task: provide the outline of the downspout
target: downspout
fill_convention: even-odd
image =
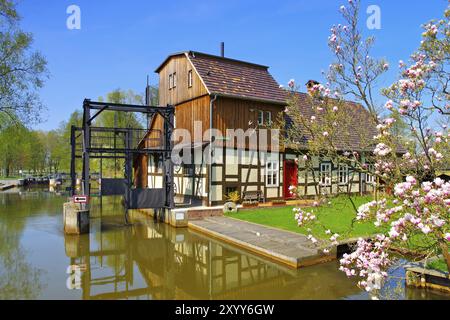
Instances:
[[[213,154],[212,145],[213,140],[212,142],[213,135],[212,137],[213,123],[213,108],[214,104],[218,97],[216,94],[215,95],[211,95],[212,99],[210,99],[210,129],[209,145],[210,149],[210,160],[208,166],[208,181],[209,179],[208,188],[208,206],[211,206],[212,201],[211,199],[212,179],[212,152]]]

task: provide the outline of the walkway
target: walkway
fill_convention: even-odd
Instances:
[[[335,250],[330,255],[325,255],[320,248],[320,244],[315,245],[304,235],[247,222],[227,217],[209,217],[202,220],[189,221],[189,228],[243,248],[250,251],[291,267],[296,268],[317,264],[336,259],[336,254]]]

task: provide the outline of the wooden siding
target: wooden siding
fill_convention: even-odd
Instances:
[[[210,129],[210,123],[209,119],[210,115],[210,96],[203,96],[178,105],[175,107],[176,127],[178,129],[186,129],[191,135],[191,141],[194,141],[194,123],[199,120],[202,124],[202,137],[198,137],[195,141],[201,141],[205,131]]]
[[[274,104],[229,98],[218,98],[213,107],[213,127],[221,131],[225,136],[227,129],[242,129],[245,131],[249,129],[257,127],[258,121],[258,110],[271,112],[272,121],[276,121],[279,114],[284,111],[284,106]],[[229,140],[226,144],[227,147],[231,147],[233,142]],[[245,146],[238,146],[241,148],[248,148],[248,141]],[[234,142],[234,146],[238,145],[236,139]],[[269,147],[271,139],[268,137]]]
[[[175,56],[170,59],[159,72],[160,79],[159,80],[159,104],[163,106],[170,104],[171,105],[176,105],[201,96],[207,95],[208,92],[191,63],[185,55],[178,55],[180,56]],[[174,73],[176,71],[177,79],[177,84],[175,88],[169,89],[169,75]],[[189,70],[192,70],[192,77],[193,82],[191,87],[188,87],[188,74]]]
[[[148,155],[142,155],[137,155],[134,160],[134,184],[136,188],[147,188],[148,186],[148,165],[147,167],[148,159]]]

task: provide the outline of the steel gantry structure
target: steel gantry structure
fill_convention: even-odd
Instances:
[[[101,181],[101,195],[108,195],[117,194],[117,189],[124,195],[125,209],[138,209],[142,208],[161,209],[174,209],[173,165],[171,157],[173,148],[172,134],[174,127],[174,107],[169,105],[164,107],[158,106],[122,104],[105,102],[95,102],[85,98],[83,105],[83,120],[82,127],[72,126],[71,135],[71,191],[74,196],[76,192],[76,159],[82,159],[81,193],[88,196],[91,194],[90,179],[90,159],[121,159],[125,160],[124,171],[124,178],[120,181],[115,181],[116,185],[115,191],[109,192],[107,186]],[[157,130],[149,129],[106,127],[93,126],[94,121],[103,111],[128,112],[146,114],[150,124],[157,115],[161,116],[163,120],[163,128]],[[133,159],[145,155],[155,155],[162,159],[163,173],[163,187],[158,189],[138,188],[133,185]],[[91,114],[94,109],[96,113]]]

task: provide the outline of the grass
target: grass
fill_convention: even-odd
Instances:
[[[19,177],[0,177],[0,180],[8,181],[11,180],[16,180],[21,178]]]
[[[427,263],[426,267],[430,269],[432,269],[444,272],[449,272],[447,265],[443,258],[441,258],[428,263]]]
[[[322,206],[317,208],[310,208],[304,209],[309,211],[313,210],[317,217],[318,223],[314,223],[311,227],[311,231],[314,236],[323,239],[328,238],[324,231],[329,229],[341,235],[340,240],[364,236],[369,236],[374,234],[378,231],[372,222],[356,223],[351,227],[352,221],[356,215],[355,210],[347,196],[340,196],[331,200],[331,204]],[[277,228],[302,234],[308,234],[307,228],[302,227],[298,227],[297,223],[294,218],[293,207],[272,207],[265,209],[256,209],[240,211],[237,213],[228,214],[230,217],[246,221]],[[365,203],[372,201],[372,196],[356,196],[352,198],[356,208]]]

